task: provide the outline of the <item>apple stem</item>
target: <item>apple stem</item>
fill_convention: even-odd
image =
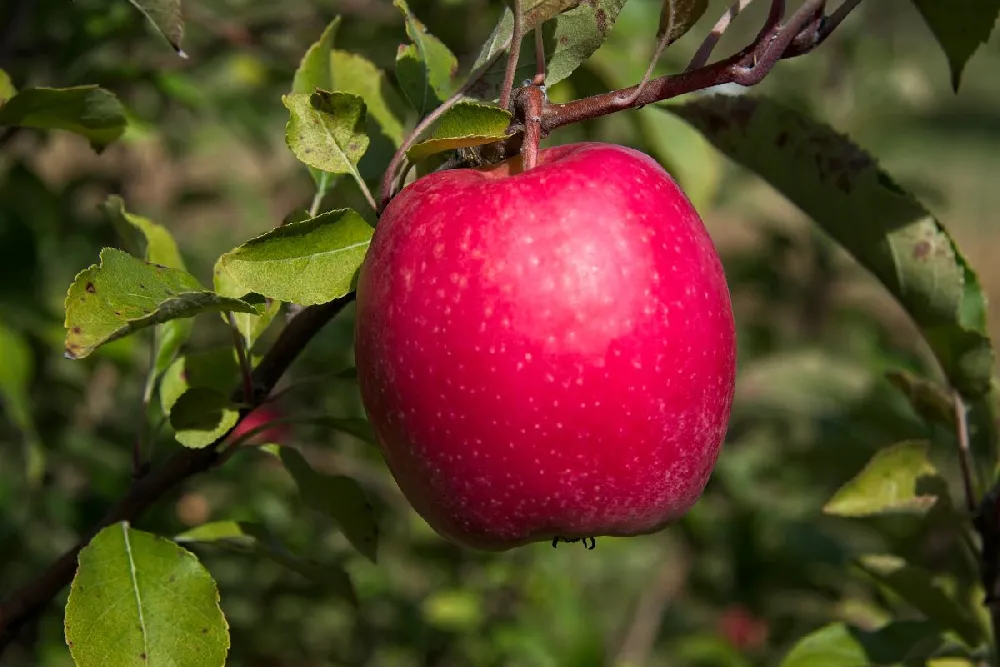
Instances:
[[[542,110],[547,101],[543,86],[531,84],[520,89],[519,94],[515,101],[524,124],[524,137],[521,149],[522,165],[524,172],[537,166],[538,160],[539,145],[543,135],[541,122],[542,118]]]

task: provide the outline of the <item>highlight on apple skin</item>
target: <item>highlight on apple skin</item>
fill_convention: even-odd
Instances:
[[[498,551],[537,541],[645,534],[659,530],[685,514],[700,497],[718,457],[726,431],[734,389],[737,347],[730,294],[717,252],[699,216],[677,184],[652,158],[632,149],[609,144],[580,143],[541,150],[536,168],[522,172],[519,157],[487,168],[437,171],[405,187],[384,210],[359,277],[355,339],[357,369],[363,402],[390,471],[412,506],[441,535],[469,548]]]

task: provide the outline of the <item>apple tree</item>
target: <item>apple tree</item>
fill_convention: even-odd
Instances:
[[[996,0],[898,2],[741,0],[725,7],[705,0],[540,0],[334,3],[335,17],[304,2],[280,3],[81,2],[72,15],[14,0],[0,31],[0,171],[0,245],[11,295],[0,299],[0,395],[8,460],[0,467],[10,567],[0,567],[0,650],[18,665],[428,664],[651,665],[1000,665],[1000,448],[995,363],[984,284],[935,209],[935,190],[893,173],[845,131],[883,141],[898,123],[872,50],[892,48],[893,25],[908,21],[923,31],[896,60],[934,63],[955,95],[971,59],[989,39],[1000,8]],[[129,185],[145,140],[161,135],[185,160],[181,175],[210,160],[229,184],[185,197],[213,199],[216,213],[198,222],[160,218]],[[725,244],[719,210],[790,209],[811,222],[793,231],[765,224],[742,249]],[[218,216],[242,206],[267,220],[253,233]],[[265,176],[254,183],[238,150],[267,155]],[[80,155],[83,175],[56,193],[57,173]],[[867,293],[861,305],[840,294],[849,283]]]

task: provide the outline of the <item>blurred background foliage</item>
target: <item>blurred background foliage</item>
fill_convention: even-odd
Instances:
[[[342,563],[355,579],[361,603],[357,611],[330,591],[270,562],[208,546],[194,547],[218,581],[233,637],[229,665],[250,667],[523,665],[527,666],[657,665],[687,667],[775,666],[796,638],[836,618],[874,629],[888,616],[913,613],[851,568],[851,558],[869,552],[905,553],[972,597],[974,573],[957,548],[954,526],[897,519],[890,525],[825,517],[821,505],[878,449],[905,438],[935,437],[934,459],[943,470],[955,470],[951,434],[927,428],[883,375],[900,367],[937,376],[929,354],[902,312],[878,285],[761,181],[727,163],[672,115],[651,107],[560,130],[548,143],[593,139],[632,145],[654,155],[677,176],[699,208],[723,255],[735,302],[740,343],[740,378],[728,442],[705,497],[683,522],[657,535],[624,540],[601,538],[596,550],[540,544],[493,556],[461,550],[439,539],[407,506],[373,449],[348,437],[298,425],[288,437],[318,468],[353,475],[377,501],[383,534],[377,566],[358,556],[328,521],[300,505],[289,476],[265,454],[249,450],[218,471],[198,478],[144,517],[137,527],[169,536],[212,519],[261,521],[292,550],[323,563]],[[397,45],[406,40],[402,23],[390,0],[199,0],[185,3],[187,61],[179,58],[128,3],[96,0],[8,0],[0,6],[0,65],[18,86],[99,84],[117,93],[131,113],[126,138],[98,156],[76,135],[7,130],[0,139],[0,592],[19,586],[77,540],[127,488],[149,352],[148,334],[121,340],[76,363],[62,358],[62,303],[71,278],[119,240],[99,207],[109,193],[120,193],[129,208],[172,229],[193,272],[207,284],[216,256],[309,205],[311,178],[283,144],[286,111],[280,103],[300,57],[334,15],[344,16],[335,47],[360,53],[391,73]],[[929,206],[957,238],[989,294],[1000,294],[1000,227],[990,224],[1000,206],[1000,41],[995,37],[970,63],[959,95],[951,93],[946,60],[908,1],[868,2],[816,53],[783,64],[758,88],[848,133]],[[352,314],[350,309],[312,342],[286,380],[279,408],[288,415],[361,415],[357,388],[332,376],[351,364]],[[654,47],[659,2],[630,0],[609,40],[588,64],[549,93],[560,100],[637,82]],[[502,9],[499,0],[412,0],[413,11],[457,54],[466,71]],[[4,658],[13,666],[61,667],[72,664],[62,636],[62,597]],[[698,26],[667,52],[658,71],[678,71],[726,4],[716,1]],[[724,39],[717,53],[735,50],[755,34],[766,8],[759,2]],[[189,350],[228,344],[228,333],[216,317],[201,317]],[[356,187],[344,179],[328,200],[362,207]],[[387,150],[374,143],[366,175],[375,187]],[[177,445],[161,430],[156,457]],[[1000,298],[989,311],[994,334],[1000,321]]]

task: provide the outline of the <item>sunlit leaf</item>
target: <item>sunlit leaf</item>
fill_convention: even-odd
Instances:
[[[921,480],[938,475],[928,456],[929,443],[922,441],[906,441],[878,451],[859,474],[838,490],[824,508],[825,513],[838,516],[857,517],[885,514],[925,514],[938,500],[937,496],[921,492]]]
[[[123,665],[223,667],[229,647],[228,625],[219,606],[219,594],[214,580],[193,554],[169,540],[130,528],[127,523],[116,523],[101,530],[79,554],[79,566],[71,588],[65,614],[65,633],[70,652],[77,667],[107,667]]]
[[[276,300],[306,305],[324,303],[348,294],[354,289],[354,281],[371,241],[373,228],[356,212],[347,208],[322,214],[315,218],[278,227],[221,256],[216,265],[217,280],[225,280],[231,292],[254,292]]]
[[[495,106],[469,101],[457,104],[446,112],[432,129],[429,138],[413,146],[406,154],[411,161],[418,161],[437,153],[464,147],[476,146],[497,141],[506,137],[511,118],[510,113]]]
[[[0,69],[0,106],[7,100],[14,96],[17,92],[8,74],[4,70]]]
[[[952,86],[956,93],[959,87],[963,70],[974,53],[987,42],[1000,14],[1000,0],[912,0],[948,57]]]
[[[920,203],[902,189],[860,148],[828,127],[769,100],[743,96],[711,96],[685,104],[666,106],[703,132],[721,151],[755,172],[803,210],[885,284],[919,326],[953,385],[968,398],[977,399],[989,390],[994,355],[986,328],[985,298],[974,273],[945,229]]]
[[[66,356],[75,359],[86,357],[102,344],[131,334],[143,328],[178,318],[187,318],[203,312],[231,310],[239,312],[258,313],[261,306],[237,299],[222,297],[206,289],[191,275],[183,271],[146,263],[117,249],[105,248],[100,254],[101,262],[79,273],[68,291],[66,302]]]
[[[985,630],[965,607],[964,603],[955,599],[942,588],[935,583],[931,572],[907,563],[897,556],[864,556],[857,563],[867,574],[918,610],[942,630],[954,631],[970,646],[976,646],[985,639]]]
[[[66,130],[80,135],[89,140],[93,148],[99,152],[124,134],[127,123],[123,107],[113,94],[95,85],[86,85],[70,88],[31,88],[20,91],[0,106],[0,125],[27,127],[48,130]]]
[[[325,475],[314,470],[297,449],[281,448],[280,458],[295,481],[305,505],[332,518],[339,526],[349,541],[361,554],[375,562],[379,534],[374,510],[360,485],[350,477]]]

